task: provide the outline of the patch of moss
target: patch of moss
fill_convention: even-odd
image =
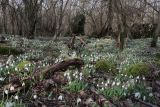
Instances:
[[[18,55],[24,53],[20,50],[17,50],[14,48],[6,46],[0,46],[0,54],[3,55]]]
[[[16,67],[17,69],[21,71],[22,70],[28,65],[32,63],[29,61],[23,61],[19,63]]]
[[[95,65],[95,67],[96,71],[100,72],[98,71],[102,72],[105,72],[113,74],[115,74],[116,70],[116,67],[114,63],[113,65],[113,63],[103,59],[102,60],[98,60]]]
[[[139,63],[129,66],[125,72],[125,74],[127,74],[129,76],[134,76],[132,77],[141,76],[147,76],[148,75],[150,71],[150,67],[145,63],[141,63],[143,62]]]
[[[160,53],[157,53],[156,56],[156,61],[160,60]]]

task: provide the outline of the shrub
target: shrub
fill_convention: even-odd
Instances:
[[[116,68],[116,67],[113,63],[106,60],[102,60],[104,59],[97,61],[95,65],[95,67],[96,71],[105,72],[113,74],[115,74]]]
[[[141,63],[143,62],[139,63],[129,66],[125,72],[125,74],[127,74],[129,76],[134,76],[132,77],[141,76],[147,76],[149,74],[150,68],[146,63]]]

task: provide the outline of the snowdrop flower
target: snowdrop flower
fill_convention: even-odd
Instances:
[[[11,85],[10,90],[13,91],[14,89],[13,85],[12,87]]]
[[[108,85],[110,82],[109,78],[107,81]]]
[[[79,98],[77,98],[77,104],[81,102],[81,99]]]
[[[36,99],[37,99],[37,95],[34,95],[33,98]]]
[[[97,87],[99,87],[99,84],[97,84]]]
[[[58,100],[63,100],[63,96],[61,94],[58,98]]]
[[[109,86],[107,85],[109,84],[105,83],[105,87]]]
[[[13,98],[16,100],[18,100],[18,96],[17,95]]]
[[[73,76],[75,77],[76,75],[74,72]]]
[[[23,81],[22,86],[25,86],[25,83]]]
[[[113,87],[115,84],[115,82],[113,82],[112,85]]]
[[[67,75],[66,71],[64,74],[65,78]]]
[[[104,83],[105,82],[100,83],[103,85]]]
[[[18,71],[18,68],[16,66],[15,71]]]
[[[11,102],[6,102],[5,107],[14,107],[15,103]]]
[[[6,66],[6,69],[10,68],[8,67],[10,66]]]
[[[79,79],[82,80],[82,79],[81,75]]]
[[[143,100],[145,101],[146,100],[146,96],[143,96]]]
[[[84,74],[81,73],[78,75],[82,76]]]
[[[77,79],[78,77],[76,74],[75,78]]]
[[[116,85],[119,86],[120,84],[120,82],[117,82]]]
[[[138,92],[135,93],[135,98],[140,98],[141,96],[142,95]]]
[[[8,94],[8,90],[5,90],[5,94]]]
[[[149,96],[152,97],[153,95],[153,93],[149,93]]]
[[[25,70],[29,71],[29,68],[27,67],[26,66]]]
[[[0,81],[4,81],[6,79],[2,77],[1,76]]]
[[[143,77],[143,80],[145,80],[145,77]]]

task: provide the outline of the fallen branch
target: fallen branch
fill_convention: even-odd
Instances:
[[[91,89],[90,89],[93,94],[98,97],[98,105],[99,103],[100,107],[103,107],[105,103],[109,103],[115,106],[115,107],[119,107],[115,104],[114,103],[112,100],[107,100],[103,95],[98,93],[95,89],[96,88],[91,87]]]
[[[134,98],[134,100],[135,100],[141,103],[142,104],[143,104],[149,107],[158,107],[160,106],[154,105],[150,103],[145,102],[139,99]]]
[[[71,59],[63,61],[59,63],[53,65],[49,67],[48,67],[44,70],[42,72],[45,77],[48,76],[52,75],[56,72],[61,71],[65,71],[69,68],[67,67],[73,66],[77,68],[78,69],[80,69],[84,64],[83,60],[75,58],[76,59]]]

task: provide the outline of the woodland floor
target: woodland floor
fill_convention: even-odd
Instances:
[[[160,75],[156,80],[153,74],[159,72],[159,68],[157,64],[155,64],[157,60],[157,54],[160,53],[160,41],[158,41],[158,48],[151,48],[149,47],[151,39],[143,39],[129,40],[122,52],[117,49],[114,40],[102,38],[103,39],[94,39],[84,38],[86,45],[81,45],[80,41],[76,39],[75,45],[75,49],[70,49],[66,46],[69,40],[65,39],[55,42],[50,39],[48,40],[42,38],[40,39],[29,40],[18,36],[7,36],[7,41],[8,41],[5,45],[13,48],[19,51],[19,50],[23,51],[23,54],[16,55],[12,55],[12,51],[7,55],[0,55],[0,107],[160,107]],[[139,63],[140,62],[144,62],[150,65],[153,69],[150,74],[151,80],[146,79],[146,77],[140,78],[140,76],[135,77],[131,76],[124,75],[123,73],[127,68],[129,66],[133,64]],[[111,75],[110,73],[104,72],[96,71],[95,66],[96,60],[104,59],[110,61],[116,65],[116,75]],[[77,62],[70,63],[69,65],[63,65],[65,64],[74,58]],[[58,69],[48,69],[51,67],[60,66],[55,64],[62,64]],[[48,72],[47,76],[43,74],[46,70]],[[62,69],[62,65],[66,67]]]

